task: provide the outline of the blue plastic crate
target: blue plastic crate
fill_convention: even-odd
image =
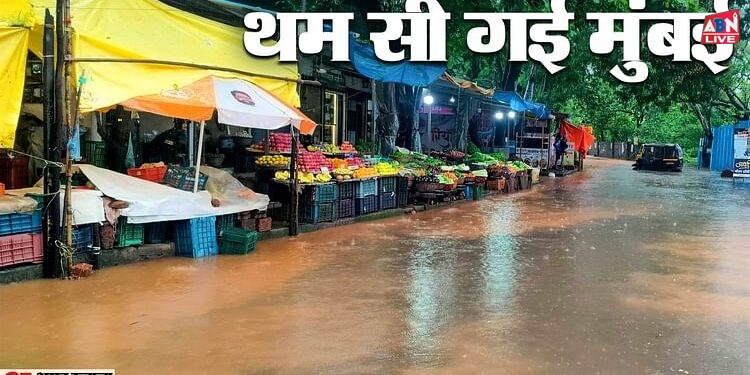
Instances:
[[[464,190],[465,199],[469,200],[473,200],[473,189],[474,191],[473,185],[465,185]]]
[[[340,200],[349,199],[355,198],[356,188],[357,186],[356,181],[347,180],[349,181],[338,182],[337,187],[338,185],[338,197]]]
[[[338,203],[338,210],[337,214],[338,218],[342,218],[353,217],[355,214],[355,207],[354,198],[348,199],[341,199]]]
[[[300,204],[308,204],[329,203],[337,201],[339,196],[339,191],[336,183],[331,183],[329,184],[317,184],[304,186],[302,196],[300,200]]]
[[[372,195],[362,198],[355,198],[355,211],[356,215],[360,215],[372,213],[378,211],[378,207],[379,203],[377,195]]]
[[[338,202],[333,202],[331,203],[320,203],[312,205],[300,205],[299,216],[301,222],[316,224],[322,222],[329,222],[337,220]]]
[[[388,176],[386,177],[381,177],[377,180],[379,181],[378,194],[381,194],[387,192],[393,192],[397,190],[397,184],[398,176]]]
[[[32,233],[42,232],[42,209],[38,209],[34,211],[26,213],[15,213],[0,215],[0,236],[13,234]]]
[[[72,234],[72,245],[75,250],[79,252],[88,251],[93,245],[93,225],[92,224],[88,225],[81,225],[73,227]],[[66,236],[63,238],[67,238],[67,234]]]
[[[392,191],[387,192],[382,192],[379,196],[379,210],[393,209],[397,207],[397,203],[396,192]]]
[[[369,196],[373,196],[378,194],[378,183],[377,179],[368,179],[364,180],[357,181],[356,192],[356,198],[363,198]]]
[[[216,216],[212,216],[180,221],[175,224],[176,239],[175,240],[175,251],[176,255],[197,258],[209,256],[218,254],[218,246],[216,228]]]

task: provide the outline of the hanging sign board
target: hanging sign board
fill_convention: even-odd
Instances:
[[[734,161],[733,176],[735,177],[750,178],[750,129],[735,129],[734,140]]]

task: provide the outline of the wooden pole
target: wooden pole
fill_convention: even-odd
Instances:
[[[294,130],[294,126],[290,124],[290,129],[292,136],[290,166],[290,209],[289,232],[289,236],[297,236],[299,231],[298,224],[298,196],[297,192],[298,188],[297,173],[297,164],[298,146],[297,144],[298,140]]]

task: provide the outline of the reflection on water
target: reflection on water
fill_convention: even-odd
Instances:
[[[750,346],[750,278],[748,268],[750,184],[735,186],[712,175],[691,170],[678,174],[631,172],[629,163],[589,160],[586,172],[546,181],[531,191],[411,215],[306,234],[296,238],[260,242],[254,254],[197,260],[177,258],[101,270],[88,279],[71,282],[42,280],[0,287],[0,330],[5,338],[0,351],[0,366],[42,368],[79,367],[116,368],[118,373],[339,374],[509,373],[518,374],[673,374],[745,374],[750,363],[745,349]]]

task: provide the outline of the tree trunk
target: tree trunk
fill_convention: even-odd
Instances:
[[[395,149],[396,143],[396,138],[399,128],[398,107],[396,97],[396,83],[380,83],[376,86],[377,92],[377,103],[379,111],[378,117],[376,121],[379,147],[379,152],[384,155],[391,155]]]
[[[525,62],[511,62],[509,61],[506,67],[502,84],[503,91],[508,91],[517,92],[517,81],[522,69]]]

